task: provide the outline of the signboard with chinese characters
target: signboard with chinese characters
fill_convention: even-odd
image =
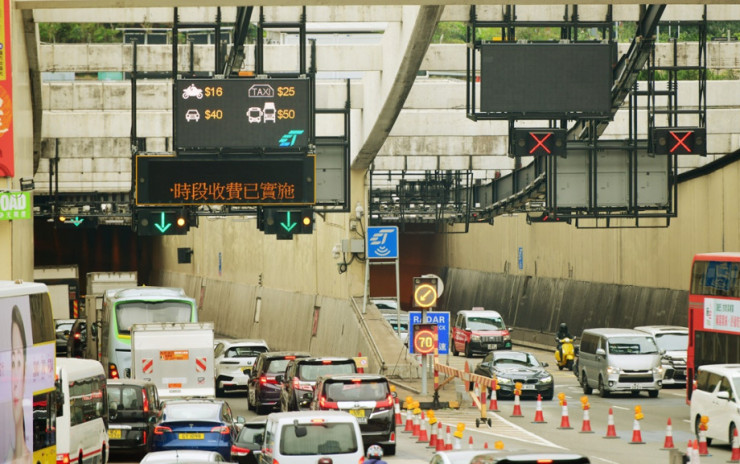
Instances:
[[[278,149],[292,151],[305,151],[312,142],[312,110],[310,78],[282,78],[260,79],[234,78],[230,79],[181,79],[176,82],[175,133],[175,148],[186,150],[208,150],[224,148],[245,149]]]
[[[178,205],[182,206],[215,204],[246,205],[311,205],[315,203],[315,156],[280,158],[229,158],[223,159],[167,156],[136,156],[136,206]]]
[[[33,218],[32,209],[32,204],[30,192],[26,191],[17,191],[13,192],[0,192],[0,220],[6,220],[29,219]]]
[[[438,354],[448,354],[449,350],[450,330],[450,313],[438,311],[426,311],[426,320],[422,322],[422,313],[419,311],[409,311],[409,340],[414,341],[414,324],[436,324],[438,341]],[[415,354],[413,343],[409,343],[410,353]]]
[[[740,301],[726,299],[704,298],[704,329],[721,330],[736,333],[740,333]]]

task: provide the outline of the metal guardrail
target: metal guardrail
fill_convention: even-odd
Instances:
[[[379,374],[383,374],[386,369],[386,364],[378,346],[362,314],[359,304],[356,299],[360,297],[351,297],[350,300],[356,316],[360,324],[360,326],[365,334],[370,346],[378,360],[380,364]]]

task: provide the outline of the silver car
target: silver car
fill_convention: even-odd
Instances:
[[[674,385],[685,386],[687,381],[686,370],[688,339],[688,327],[665,325],[654,325],[652,326],[645,326],[635,327],[635,330],[645,332],[653,336],[657,345],[661,352],[661,360],[663,371],[663,385]]]
[[[246,391],[254,362],[259,354],[270,351],[266,341],[261,339],[220,339],[215,342],[214,353],[214,366],[215,382],[217,395],[222,395],[227,390],[241,389]]]

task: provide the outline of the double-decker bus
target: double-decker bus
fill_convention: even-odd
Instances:
[[[131,325],[157,322],[198,322],[197,306],[195,299],[187,296],[182,288],[140,286],[129,288],[108,290],[104,293],[101,326],[101,361],[107,372],[108,378],[124,378],[131,377]]]
[[[694,256],[691,273],[688,314],[689,340],[687,354],[687,402],[690,401],[697,369],[704,364],[740,363],[740,252],[702,253]]]
[[[19,281],[0,281],[0,432],[0,458],[3,462],[56,463],[56,409],[55,370],[55,329],[50,296],[46,285],[38,283],[26,283]]]

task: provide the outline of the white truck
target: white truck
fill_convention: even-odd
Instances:
[[[79,310],[79,274],[77,265],[65,265],[61,266],[42,266],[34,268],[34,281],[46,284],[51,298],[54,319],[68,319],[81,317]]]
[[[214,328],[212,322],[192,322],[190,323],[160,323],[134,324],[131,331],[132,365],[132,378],[153,382],[158,388],[159,396],[164,399],[186,397],[215,397],[214,362]]]
[[[105,291],[111,289],[134,287],[138,285],[138,275],[136,271],[118,271],[114,272],[87,272],[86,279],[85,311],[86,322],[87,340],[85,358],[100,360],[100,338],[98,334],[102,317],[102,304]]]

